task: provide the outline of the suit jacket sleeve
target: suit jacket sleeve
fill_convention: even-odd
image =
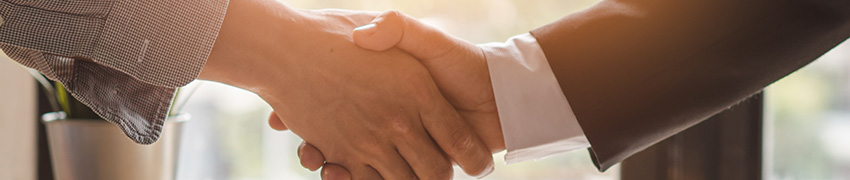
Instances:
[[[808,0],[606,0],[585,11],[568,16],[554,23],[532,31],[542,48],[559,83],[591,145],[591,156],[599,169],[603,171],[635,153],[700,122],[717,113],[729,108],[772,83],[809,63],[850,36],[850,1]]]
[[[44,0],[0,0],[0,46],[10,58],[26,66],[36,69],[47,76],[64,84],[70,93],[105,119],[119,126],[127,136],[139,143],[147,144],[155,142],[158,138],[175,89],[188,83],[198,76],[213,46],[226,11],[228,0],[193,1],[78,0],[66,1]]]

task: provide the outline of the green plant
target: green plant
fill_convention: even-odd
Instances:
[[[45,94],[54,112],[65,112],[65,119],[101,119],[93,110],[71,95],[61,83],[57,82],[52,83],[43,75],[32,69],[28,69],[28,71],[39,83],[42,87]],[[182,88],[178,88],[175,93],[175,97],[172,101],[171,106],[169,109],[169,116],[177,115],[185,104],[188,99],[194,92],[197,88],[192,89],[185,98],[178,100],[178,98]]]
[[[55,97],[59,106],[61,111],[64,112],[67,119],[100,119],[100,117],[90,108],[69,94],[61,83],[57,82],[54,82],[55,93]]]

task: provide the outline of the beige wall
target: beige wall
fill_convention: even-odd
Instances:
[[[36,178],[36,132],[37,118],[35,114],[36,110],[36,90],[34,81],[26,71],[19,65],[0,52],[0,180],[27,180]]]

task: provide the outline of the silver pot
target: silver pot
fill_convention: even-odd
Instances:
[[[143,145],[137,144],[125,136],[123,132],[116,126],[104,120],[65,119],[63,112],[46,113],[42,118],[45,122],[52,161],[52,165],[55,178],[59,180],[152,180],[157,179],[168,180],[175,179],[180,140],[184,122],[191,118],[186,114],[169,117],[166,121],[161,137],[157,142],[150,145]]]

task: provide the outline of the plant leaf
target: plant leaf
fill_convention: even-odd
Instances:
[[[66,113],[67,117],[70,117],[72,114],[70,107],[69,96],[67,92],[62,84],[58,82],[55,82],[56,93],[56,97],[62,110]]]

